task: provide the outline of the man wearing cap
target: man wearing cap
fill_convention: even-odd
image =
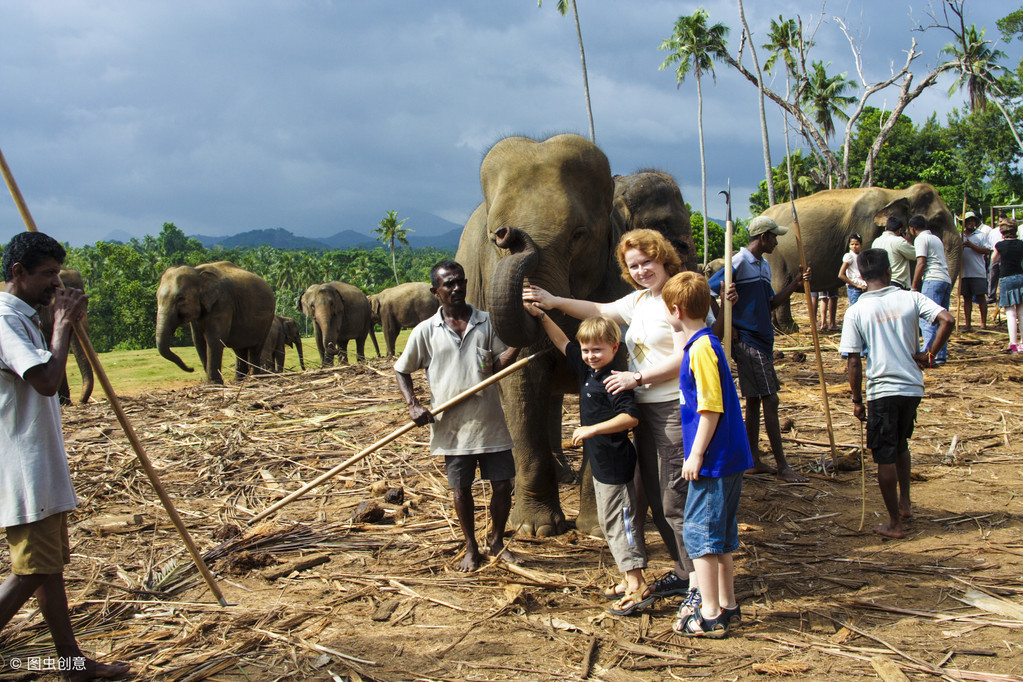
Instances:
[[[964,215],[964,247],[960,289],[963,300],[965,323],[963,331],[972,331],[972,305],[975,300],[980,308],[981,328],[987,329],[988,287],[986,258],[992,253],[988,236],[979,230],[979,220],[974,212],[970,211]]]
[[[905,225],[904,221],[897,216],[889,216],[886,222],[885,231],[874,240],[872,247],[882,249],[887,252],[892,272],[891,283],[905,290],[911,289],[911,279],[913,271],[913,265],[916,261],[916,251],[913,245],[903,236],[902,231]]]
[[[777,293],[772,290],[770,266],[763,256],[774,251],[778,243],[778,237],[787,233],[788,228],[780,226],[768,216],[757,216],[746,226],[750,237],[749,246],[741,249],[732,259],[733,280],[738,298],[733,307],[733,323],[737,338],[733,341],[732,352],[736,365],[741,391],[746,402],[745,419],[747,435],[754,458],[752,473],[774,473],[785,482],[803,482],[807,479],[794,471],[787,462],[782,445],[778,411],[779,405],[778,395],[779,384],[773,363],[774,334],[771,311],[788,300],[792,293],[810,279],[810,268]],[[777,466],[773,467],[761,461],[758,447],[761,405],[763,408],[765,428]],[[712,291],[720,293],[725,271],[720,270],[709,281]]]

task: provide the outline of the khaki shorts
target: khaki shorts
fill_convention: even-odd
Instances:
[[[63,573],[63,567],[70,563],[70,548],[67,521],[67,512],[61,512],[34,522],[5,528],[11,555],[12,572],[16,575],[50,575]]]

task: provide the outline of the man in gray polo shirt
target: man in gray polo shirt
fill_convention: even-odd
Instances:
[[[463,266],[453,261],[441,261],[431,270],[431,292],[440,300],[441,306],[436,314],[413,329],[404,351],[394,366],[399,388],[407,403],[410,416],[417,425],[431,424],[431,453],[444,456],[448,482],[453,490],[454,506],[465,541],[465,556],[456,569],[471,572],[481,566],[482,560],[475,534],[475,509],[471,489],[478,464],[481,477],[491,481],[493,491],[490,507],[492,523],[487,545],[491,554],[513,563],[517,558],[504,547],[503,535],[511,507],[512,480],[515,474],[511,437],[506,425],[497,385],[492,385],[440,414],[434,415],[420,403],[415,395],[411,372],[425,368],[431,395],[431,405],[439,405],[486,379],[514,361],[520,349],[506,346],[497,336],[486,312],[478,310],[465,300],[466,282]]]
[[[70,558],[66,513],[77,507],[64,444],[57,391],[64,374],[74,322],[84,314],[87,298],[81,290],[63,290],[58,276],[66,250],[53,239],[37,231],[17,234],[3,250],[2,274],[7,283],[0,295],[0,525],[5,528],[10,551],[12,573],[0,587],[0,628],[6,626],[33,594],[58,652],[57,666],[64,681],[116,677],[128,671],[128,664],[102,664],[86,657],[78,646],[69,616],[63,571]],[[50,347],[40,330],[37,308],[54,302],[54,328]]]

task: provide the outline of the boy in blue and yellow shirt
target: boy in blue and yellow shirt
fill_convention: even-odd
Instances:
[[[685,272],[674,276],[665,284],[662,294],[673,329],[683,335],[685,345],[680,374],[680,405],[685,459],[681,475],[689,481],[683,536],[687,552],[694,562],[698,588],[692,588],[680,607],[673,629],[684,636],[724,637],[733,623],[741,622],[741,613],[735,597],[732,553],[738,548],[737,510],[741,492],[743,472],[752,466],[753,461],[738,398],[721,344],[704,322],[710,305],[711,293],[707,280],[700,274]]]

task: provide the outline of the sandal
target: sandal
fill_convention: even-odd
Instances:
[[[694,612],[676,621],[673,625],[673,629],[677,634],[687,637],[705,637],[715,639],[723,638],[728,635],[729,627],[728,622],[723,612],[713,619],[704,618],[698,606]]]
[[[733,608],[722,608],[722,617],[726,620],[728,628],[738,627],[742,622],[741,606],[738,604]]]
[[[696,612],[702,604],[702,597],[698,588],[694,587],[689,590],[687,595],[680,604],[676,615],[676,619],[673,627],[677,632],[683,621]]]
[[[610,607],[608,607],[608,611],[613,615],[618,616],[624,616],[629,615],[652,604],[658,598],[651,593],[651,588],[645,584],[641,584],[639,588],[635,591],[624,595]]]
[[[603,598],[609,601],[614,601],[619,600],[625,596],[625,591],[627,587],[624,583],[620,582],[612,586],[604,589],[600,592]]]

